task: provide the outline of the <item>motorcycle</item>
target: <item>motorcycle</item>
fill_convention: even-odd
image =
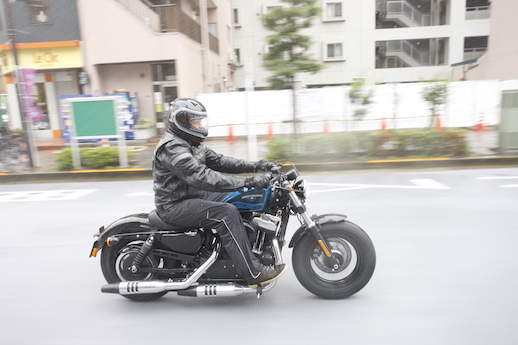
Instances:
[[[284,246],[288,221],[291,215],[295,215],[301,223],[289,242],[289,248],[293,248],[292,257],[293,270],[299,282],[310,292],[324,299],[342,299],[357,293],[368,283],[374,272],[376,261],[375,247],[365,231],[341,214],[311,215],[305,206],[308,190],[308,186],[293,164],[289,164],[289,171],[285,173],[278,169],[273,172],[270,187],[263,189],[243,189],[232,193],[223,201],[234,204],[240,211],[253,252],[264,265],[275,265],[283,263],[281,251]],[[101,291],[107,293],[116,293],[135,301],[149,301],[157,299],[171,291],[176,291],[178,295],[195,297],[226,296],[254,293],[258,296],[272,289],[276,281],[266,285],[252,288],[237,273],[215,230],[200,228],[179,228],[162,220],[154,209],[149,213],[134,214],[119,219],[106,227],[102,226],[95,235],[90,257],[95,257],[101,251],[100,263],[103,275],[108,283],[102,286]]]

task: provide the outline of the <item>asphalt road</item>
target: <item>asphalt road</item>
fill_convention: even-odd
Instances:
[[[345,300],[322,300],[310,294],[299,283],[290,269],[274,288],[259,299],[252,295],[208,299],[183,297],[170,293],[155,302],[135,303],[117,295],[100,293],[100,287],[104,283],[98,258],[88,258],[93,235],[99,227],[127,214],[151,211],[153,207],[150,181],[0,185],[0,207],[2,219],[0,250],[0,261],[3,269],[0,287],[0,344],[76,345],[85,344],[261,344],[412,344],[470,344],[518,344],[518,228],[516,215],[518,202],[518,168],[308,176],[312,191],[307,205],[312,213],[343,213],[369,233],[376,247],[378,264],[371,282],[357,294]],[[293,217],[288,236],[297,228],[299,222]],[[291,265],[291,250],[284,250],[285,261]]]

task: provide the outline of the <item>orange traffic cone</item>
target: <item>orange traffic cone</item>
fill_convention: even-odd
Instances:
[[[273,130],[273,124],[270,123],[268,127],[268,131],[266,137],[268,139],[272,139],[274,137]]]
[[[443,129],[442,125],[441,118],[440,116],[437,116],[435,125],[435,129],[437,130],[441,130]]]
[[[232,125],[229,125],[229,130],[227,138],[227,141],[232,141],[232,143],[235,139],[234,135],[233,134],[233,129]]]
[[[386,123],[386,119],[384,118],[382,119],[381,120],[381,131],[386,131],[387,127]]]
[[[479,120],[476,126],[476,130],[479,131],[483,131],[485,130],[484,119],[484,113],[482,112],[479,118]]]

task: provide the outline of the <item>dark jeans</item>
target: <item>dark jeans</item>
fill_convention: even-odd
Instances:
[[[221,239],[223,245],[235,266],[237,273],[246,279],[256,278],[264,267],[251,251],[251,246],[239,212],[233,204],[219,202],[229,193],[221,193],[203,192],[202,198],[188,199],[177,203],[166,212],[160,215],[164,221],[173,224],[184,227],[200,227],[208,229],[215,229]]]

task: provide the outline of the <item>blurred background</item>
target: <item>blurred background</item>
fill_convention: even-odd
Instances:
[[[142,126],[151,128],[145,136],[159,135],[163,130],[169,102],[178,97],[197,98],[205,104],[211,115],[211,136],[246,135],[288,134],[293,132],[316,133],[328,131],[369,130],[384,128],[421,128],[429,125],[430,116],[438,115],[445,127],[498,126],[501,122],[502,92],[518,89],[518,70],[515,65],[517,51],[507,38],[518,30],[512,25],[517,3],[512,0],[414,0],[392,1],[373,0],[331,1],[306,1],[304,6],[318,9],[312,12],[309,25],[298,27],[286,37],[279,28],[285,24],[275,16],[302,15],[284,12],[294,6],[288,2],[273,1],[109,0],[2,0],[0,31],[2,70],[1,100],[4,121],[13,130],[26,128],[21,113],[26,113],[36,139],[64,138],[67,142],[75,127],[66,100],[75,97],[121,96],[125,106],[120,116],[124,139],[135,139],[138,121]],[[427,83],[447,82],[447,99],[430,114],[430,105],[422,95]],[[294,62],[307,61],[315,64],[315,70],[306,70],[299,65],[281,85],[271,82],[276,70],[264,62],[275,60],[282,66],[293,66]],[[286,43],[280,60],[270,48],[277,47],[279,41]],[[267,15],[273,15],[279,26],[267,28]],[[354,98],[351,90],[355,87],[362,93],[369,98]],[[297,40],[299,36],[308,38],[307,42]]]

